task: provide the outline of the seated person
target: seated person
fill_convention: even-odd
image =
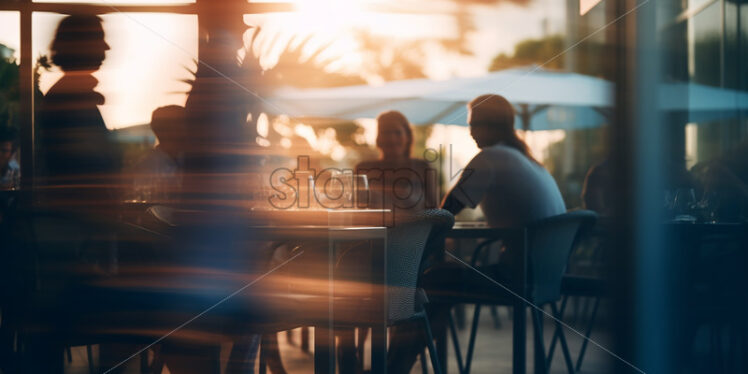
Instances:
[[[517,227],[544,218],[564,213],[566,209],[561,193],[554,179],[546,169],[532,157],[526,144],[517,135],[514,129],[514,112],[511,104],[499,95],[483,95],[468,103],[468,119],[471,135],[481,150],[468,164],[455,187],[448,193],[443,202],[443,208],[456,214],[466,207],[474,208],[480,204],[490,227]]]
[[[378,115],[377,119],[378,131],[376,144],[382,154],[379,160],[362,162],[356,166],[357,173],[367,175],[370,187],[370,196],[369,207],[410,211],[415,211],[437,207],[436,180],[436,171],[429,173],[429,164],[423,160],[411,158],[411,149],[413,141],[413,133],[407,119],[402,113],[395,111],[388,111]]]
[[[584,209],[595,211],[602,216],[611,216],[614,203],[614,197],[611,190],[613,173],[610,160],[607,159],[589,168],[584,181],[581,197]]]
[[[4,222],[4,217],[7,217],[11,209],[15,204],[16,199],[13,193],[2,193],[2,191],[17,190],[20,186],[20,167],[13,157],[17,149],[17,131],[12,127],[0,127],[0,225]]]
[[[152,200],[165,201],[173,198],[181,187],[181,156],[183,149],[184,127],[184,108],[174,105],[157,108],[152,115],[151,128],[159,143],[135,166],[133,179],[135,192],[143,192],[138,198],[146,200]]]
[[[493,227],[518,227],[545,218],[565,213],[566,208],[557,184],[547,170],[531,156],[528,147],[517,135],[514,129],[514,109],[506,99],[498,95],[483,95],[468,103],[468,119],[471,135],[481,150],[468,164],[455,187],[445,197],[442,207],[456,215],[466,207],[481,206],[489,224]],[[442,294],[459,294],[469,290],[477,290],[496,287],[473,270],[456,263],[444,263],[426,270],[420,280],[420,284],[430,297]],[[388,359],[388,373],[408,373],[425,344],[417,327],[404,325],[393,329]],[[437,329],[445,326],[450,307],[446,304],[432,304],[428,310],[432,323]],[[499,266],[490,266],[482,270],[495,279],[506,278],[498,272]]]
[[[701,162],[695,165],[691,171],[703,190],[703,201],[709,220],[729,222],[740,222],[748,218],[748,160],[748,140],[739,145],[734,149],[718,159]]]
[[[12,127],[2,127],[0,130],[0,190],[4,190],[17,189],[20,184],[20,168],[17,162],[13,157],[17,149],[18,142],[17,131]]]

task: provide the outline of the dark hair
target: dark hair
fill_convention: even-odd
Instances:
[[[163,141],[165,136],[172,138],[176,135],[180,134],[184,127],[185,116],[184,107],[173,105],[169,105],[158,108],[152,112],[152,117],[150,126],[159,141]]]
[[[11,142],[14,150],[18,147],[18,131],[15,127],[11,126],[0,126],[0,143]]]
[[[540,164],[531,154],[528,146],[517,134],[514,127],[515,113],[513,106],[502,96],[494,94],[485,94],[475,98],[468,103],[468,108],[473,111],[478,107],[485,113],[488,119],[484,119],[486,125],[490,126],[500,137],[503,142],[508,146],[516,149],[533,162]]]
[[[410,159],[413,140],[413,133],[408,120],[401,112],[392,110],[380,113],[377,117],[378,133],[376,141],[377,146],[380,147],[380,139],[379,134],[381,131],[382,124],[392,122],[399,123],[406,135],[406,147],[404,156]]]
[[[51,58],[52,62],[64,70],[74,70],[80,67],[86,67],[87,59],[85,47],[73,46],[76,43],[84,43],[90,41],[104,41],[104,35],[101,18],[95,15],[71,15],[64,18],[57,27],[54,40],[50,46]]]

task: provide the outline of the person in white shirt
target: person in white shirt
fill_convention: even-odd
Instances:
[[[459,181],[446,196],[441,207],[456,215],[466,207],[474,208],[480,205],[489,225],[493,227],[518,227],[545,218],[564,213],[566,208],[557,184],[547,170],[531,156],[528,147],[518,136],[514,128],[514,109],[506,99],[498,95],[481,95],[468,104],[468,119],[471,135],[481,150],[469,163],[462,173]],[[426,306],[433,329],[445,328],[451,306],[439,299],[439,295],[452,296],[495,292],[496,286],[474,270],[454,262],[438,263],[426,270],[419,280],[420,285],[436,303]],[[388,373],[409,373],[418,354],[423,351],[424,341],[418,327],[405,324],[391,329],[391,344],[388,355]],[[510,260],[482,267],[480,271],[501,282],[507,281],[507,274],[501,270],[512,266]]]
[[[493,227],[517,227],[544,218],[564,213],[566,209],[561,193],[554,179],[546,169],[532,157],[526,144],[518,136],[514,128],[514,112],[510,103],[504,98],[498,95],[483,95],[471,101],[468,105],[469,110],[468,117],[471,135],[481,150],[469,163],[464,170],[459,181],[443,200],[442,207],[456,214],[466,207],[474,208],[480,204],[489,225]]]

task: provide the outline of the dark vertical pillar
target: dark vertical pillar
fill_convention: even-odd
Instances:
[[[20,111],[19,120],[20,118],[22,188],[29,191],[33,185],[34,159],[34,108],[33,97],[34,95],[33,84],[32,51],[32,17],[30,4],[31,0],[28,0],[23,4],[20,16],[20,60],[19,73]]]
[[[671,270],[667,258],[667,244],[663,236],[663,164],[662,150],[666,135],[663,116],[658,103],[662,69],[662,36],[658,21],[661,2],[621,1],[617,13],[625,16],[615,25],[620,29],[619,40],[620,64],[616,78],[617,87],[618,121],[614,128],[615,155],[614,160],[618,171],[614,185],[618,186],[621,198],[617,200],[619,216],[618,231],[615,243],[619,246],[612,251],[616,256],[617,304],[617,354],[624,359],[615,361],[616,372],[623,373],[635,371],[666,373],[675,373],[672,336],[673,316],[678,313],[672,307],[672,285],[669,281]]]

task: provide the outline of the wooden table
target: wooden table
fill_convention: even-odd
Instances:
[[[174,225],[222,225],[222,222],[240,223],[247,226],[243,233],[254,240],[273,242],[327,243],[327,297],[327,317],[315,326],[314,342],[315,346],[314,363],[315,373],[335,374],[335,337],[333,331],[335,320],[333,312],[333,294],[334,290],[333,273],[336,260],[336,249],[341,243],[368,241],[382,249],[374,251],[372,266],[372,284],[386,284],[386,250],[387,226],[392,219],[392,211],[385,209],[349,210],[322,210],[300,209],[298,210],[262,210],[226,212],[222,211],[209,212],[184,210],[169,212],[167,221],[172,220]],[[381,304],[382,327],[373,329],[372,338],[372,373],[384,373],[386,369],[386,357],[387,287],[382,287],[385,291]]]

